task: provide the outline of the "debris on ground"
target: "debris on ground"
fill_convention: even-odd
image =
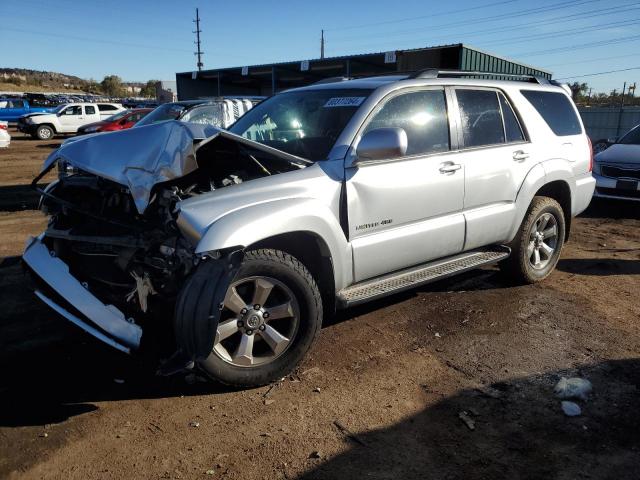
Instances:
[[[276,400],[270,399],[265,399],[264,402],[263,402],[265,406],[268,406],[276,402],[274,401]]]
[[[44,432],[45,433],[42,433],[38,436],[42,438],[46,438],[48,437],[48,433]]]
[[[215,475],[215,470],[211,469],[210,469],[205,472],[206,475]]]
[[[316,387],[313,391],[315,393],[320,393],[321,391],[320,387]]]
[[[318,451],[313,451],[309,456],[309,458],[318,459],[322,458],[321,457],[321,453]]]
[[[554,388],[555,396],[561,399],[575,399],[586,400],[589,394],[592,390],[592,386],[591,382],[585,379],[576,377],[570,378],[562,377],[558,382]]]
[[[464,411],[462,411],[458,413],[458,415],[459,419],[466,425],[469,430],[475,430],[475,421],[469,416],[468,412]]]
[[[581,409],[579,405],[573,402],[569,401],[562,401],[561,404],[562,409],[565,415],[570,417],[579,416],[581,415]]]
[[[501,398],[502,394],[503,393],[499,390],[489,386],[484,386],[476,388],[477,393],[478,392],[484,396],[496,399]]]
[[[192,427],[196,428],[200,426],[200,423],[196,421],[191,421],[190,423],[189,421],[189,426]]]
[[[345,436],[359,444],[366,447],[367,446],[366,442],[359,437],[359,436],[352,432],[338,420],[335,420],[333,423]]]
[[[118,384],[124,384],[125,382],[125,380],[120,378],[114,378],[113,381]]]

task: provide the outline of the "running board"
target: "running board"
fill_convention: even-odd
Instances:
[[[355,284],[340,291],[337,296],[339,306],[346,307],[355,305],[442,279],[477,268],[484,265],[496,263],[510,256],[510,248],[501,246],[487,250],[476,250],[402,270]]]

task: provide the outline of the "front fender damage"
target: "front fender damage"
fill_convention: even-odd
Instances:
[[[213,348],[219,319],[226,293],[230,284],[234,280],[244,256],[243,249],[231,249],[217,258],[205,257],[186,281],[179,294],[174,317],[174,330],[177,346],[177,350],[170,359],[163,363],[158,371],[159,375],[168,376],[192,368],[197,361],[207,359]]]

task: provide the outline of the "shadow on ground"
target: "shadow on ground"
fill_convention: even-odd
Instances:
[[[609,361],[584,367],[577,371],[553,373],[516,379],[494,385],[490,396],[475,390],[464,390],[454,396],[444,398],[422,412],[388,428],[357,434],[358,443],[351,441],[347,452],[320,464],[299,479],[326,479],[577,479],[581,478],[614,479],[636,478],[640,462],[640,402],[638,395],[640,383],[640,360],[635,360]],[[594,392],[586,402],[579,402],[583,410],[583,416],[570,418],[563,415],[559,402],[552,394],[553,386],[561,375],[581,375],[593,381]],[[458,417],[464,411],[476,426],[472,431]],[[434,394],[427,389],[426,395]]]
[[[620,275],[640,275],[640,260],[624,259],[612,259],[566,259],[560,260],[557,266],[558,269],[569,273],[584,275],[611,276]]]

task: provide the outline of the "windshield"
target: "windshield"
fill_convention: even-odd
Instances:
[[[117,113],[107,118],[106,121],[116,121],[122,118],[130,113],[130,111],[128,110],[124,110],[124,111]]]
[[[185,105],[173,103],[167,103],[157,107],[134,125],[137,127],[151,124],[164,121],[177,119],[184,110],[189,107],[189,105]]]
[[[233,133],[297,156],[315,161],[326,159],[338,137],[355,112],[372,91],[367,89],[330,89],[325,90],[304,90],[278,94],[260,103],[237,121],[229,130]]]
[[[58,113],[68,105],[66,104],[62,104],[58,106],[53,110],[53,113]]]
[[[618,143],[625,144],[629,144],[640,145],[640,126],[637,126],[626,134],[624,137],[622,137]]]

